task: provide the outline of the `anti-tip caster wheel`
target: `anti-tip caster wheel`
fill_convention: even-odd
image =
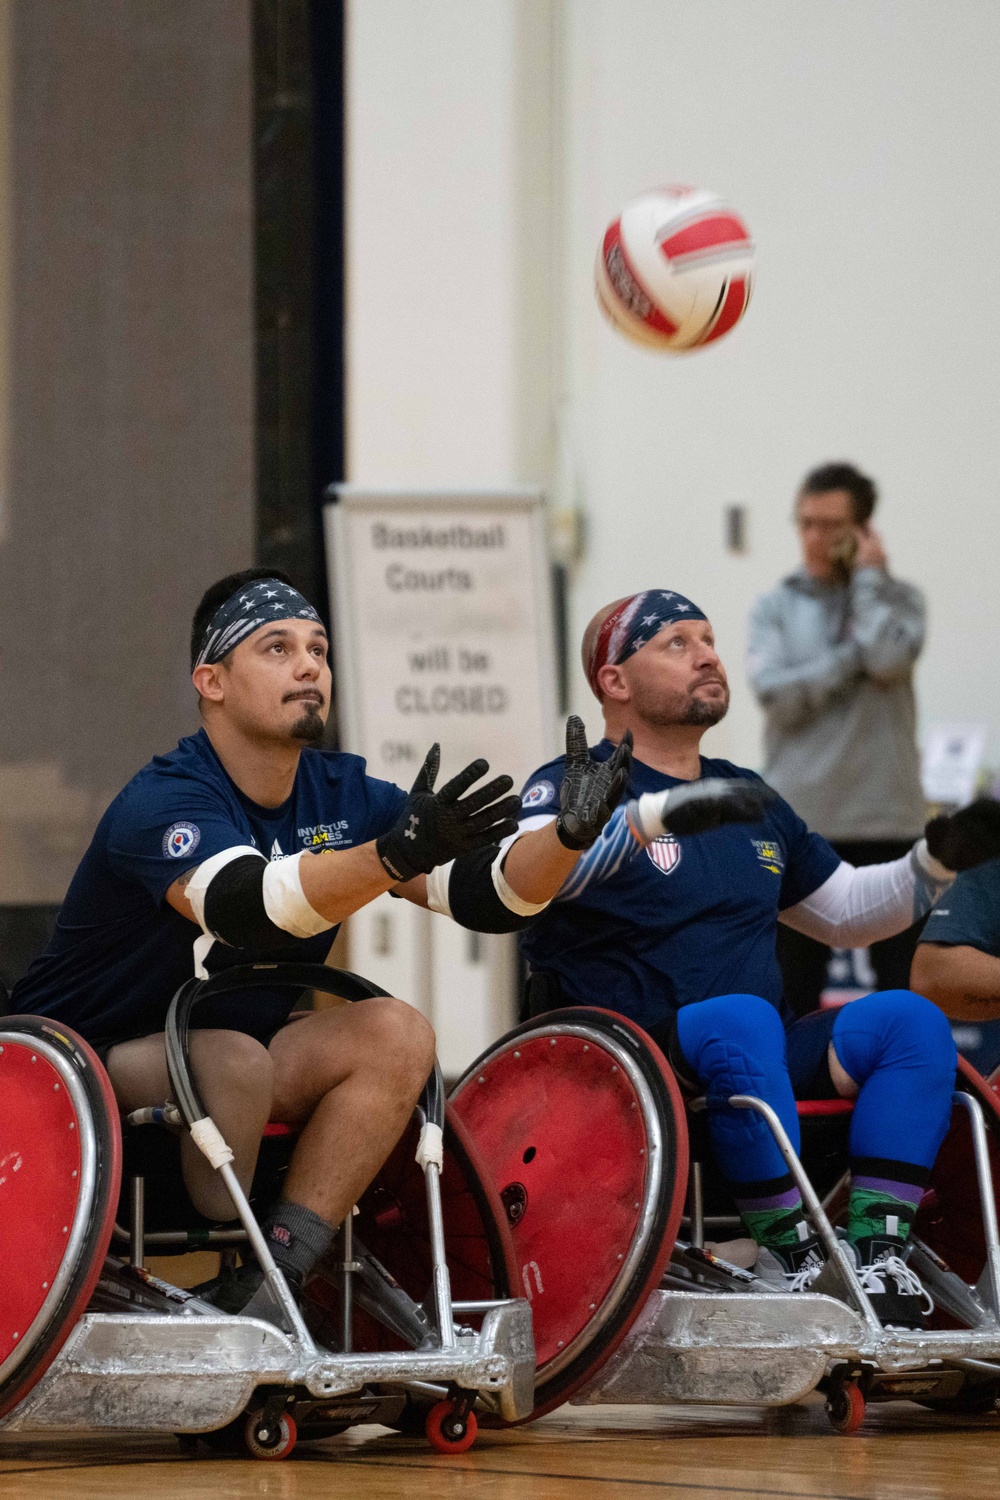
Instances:
[[[863,1393],[855,1381],[847,1381],[830,1395],[826,1404],[826,1411],[831,1424],[839,1434],[847,1436],[855,1434],[861,1426],[865,1416],[865,1401]]]
[[[431,1448],[442,1454],[459,1454],[468,1450],[475,1441],[478,1429],[477,1418],[471,1410],[463,1416],[456,1411],[456,1405],[453,1401],[445,1400],[434,1405],[426,1416],[425,1433]]]
[[[251,1456],[261,1460],[278,1460],[286,1458],[292,1451],[297,1441],[297,1428],[293,1417],[287,1412],[282,1412],[277,1419],[265,1421],[263,1410],[249,1412],[244,1427],[244,1442]]]

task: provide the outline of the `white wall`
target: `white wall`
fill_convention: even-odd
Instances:
[[[348,478],[366,486],[494,488],[528,476],[546,482],[550,463],[551,256],[550,7],[547,0],[354,0],[348,22],[347,296]],[[513,1021],[512,942],[472,936],[446,921],[385,897],[350,921],[350,964],[422,1008],[434,1022],[445,1072],[454,1076]]]
[[[585,509],[590,542],[572,591],[573,636],[602,602],[642,586],[668,585],[693,595],[713,617],[734,684],[731,717],[710,736],[718,753],[759,763],[760,719],[743,681],[744,622],[752,599],[796,563],[792,497],[804,470],[823,460],[848,457],[875,475],[884,493],[880,517],[894,568],[928,590],[932,630],[917,682],[924,719],[988,719],[993,762],[1000,764],[1000,613],[993,604],[1000,448],[994,434],[1000,327],[1000,282],[993,262],[1000,239],[1000,115],[994,105],[1000,50],[1000,7],[992,0],[839,0],[833,7],[783,0],[355,0],[350,9],[348,366],[350,479],[365,483],[498,485],[513,480],[542,483],[558,505]],[[592,263],[603,228],[635,191],[671,179],[709,186],[727,195],[748,219],[760,249],[756,294],[744,322],[723,342],[695,355],[664,357],[628,345],[604,324],[593,298]],[[723,549],[723,509],[735,502],[750,507],[750,553],[734,557]],[[576,668],[573,699],[597,730],[596,708]],[[437,994],[438,1025],[454,1022],[452,996]],[[478,1000],[468,1009],[480,1036],[493,1024]]]
[[[744,620],[750,601],[796,560],[789,510],[797,481],[808,467],[827,458],[850,457],[877,477],[884,496],[879,516],[894,568],[928,590],[931,636],[917,679],[923,718],[979,718],[990,721],[993,763],[1000,762],[1000,680],[992,668],[1000,646],[994,562],[1000,470],[995,418],[1000,356],[1000,283],[996,270],[1000,201],[992,165],[1000,150],[1000,118],[992,102],[1000,55],[1000,8],[990,0],[843,0],[831,7],[785,0],[573,0],[566,8],[566,297],[570,438],[578,486],[590,520],[592,546],[574,598],[577,628],[602,601],[657,582],[691,593],[713,616],[730,666],[734,708],[714,739],[721,752],[752,764],[759,758],[759,718],[743,682]],[[605,326],[592,304],[592,262],[599,234],[631,194],[663,180],[690,181],[720,190],[745,214],[759,246],[759,279],[745,321],[728,339],[698,354],[670,358],[631,348]],[[722,546],[722,508],[736,501],[751,507],[751,552],[729,556]]]

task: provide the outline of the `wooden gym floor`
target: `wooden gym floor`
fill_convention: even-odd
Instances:
[[[906,1402],[872,1408],[859,1435],[843,1439],[830,1430],[819,1398],[771,1413],[727,1409],[565,1408],[527,1428],[481,1435],[469,1453],[453,1458],[434,1455],[423,1442],[367,1427],[299,1448],[282,1463],[214,1458],[204,1449],[193,1459],[172,1437],[0,1438],[0,1497],[66,1497],[71,1500],[236,1500],[243,1497],[292,1500],[349,1496],[351,1500],[444,1500],[474,1496],[479,1500],[593,1500],[660,1494],[671,1500],[742,1500],[751,1495],[773,1500],[981,1500],[996,1500],[1000,1462],[1000,1418],[960,1419],[934,1415]]]

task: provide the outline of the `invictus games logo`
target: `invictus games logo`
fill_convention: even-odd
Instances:
[[[554,785],[550,781],[543,780],[533,784],[524,794],[522,798],[522,806],[526,809],[531,809],[543,806],[552,801],[555,795]]]
[[[178,822],[169,827],[163,836],[162,849],[164,857],[180,858],[192,853],[200,841],[200,829],[191,822]]]
[[[755,849],[760,864],[774,874],[778,875],[782,874],[784,866],[783,859],[783,852],[780,845],[773,841],[752,839],[751,841]]]
[[[657,838],[647,847],[646,852],[649,858],[662,873],[669,874],[679,865],[682,855],[681,845],[673,834],[664,834]]]

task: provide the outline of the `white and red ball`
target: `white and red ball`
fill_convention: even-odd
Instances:
[[[596,286],[599,305],[616,328],[634,341],[663,350],[684,352],[715,342],[737,324],[750,300],[754,254],[750,232],[738,214],[713,192],[690,187],[672,186],[647,191],[632,201],[608,228],[597,256]]]

